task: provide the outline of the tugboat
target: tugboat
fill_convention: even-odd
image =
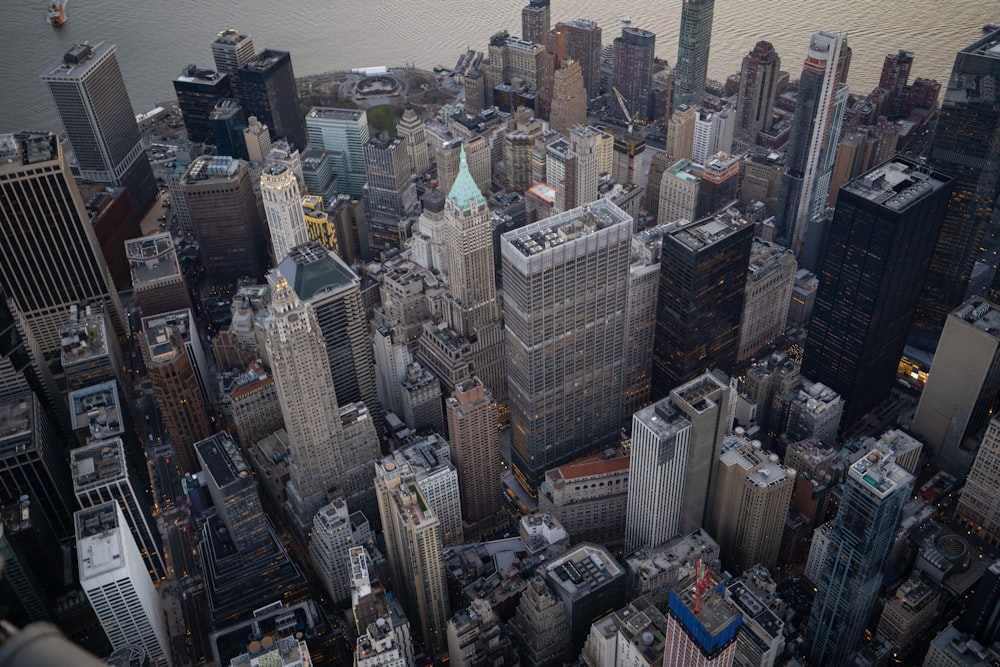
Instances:
[[[66,15],[65,8],[68,3],[68,0],[52,0],[49,6],[47,15],[48,21],[52,26],[61,26],[66,20]]]

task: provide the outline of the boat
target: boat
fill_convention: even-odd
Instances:
[[[68,0],[52,0],[49,6],[47,15],[48,21],[52,26],[61,26],[66,20],[66,15],[65,8],[68,3]]]
[[[1000,30],[1000,24],[996,23],[987,23],[983,25],[982,30],[985,32],[992,32]]]

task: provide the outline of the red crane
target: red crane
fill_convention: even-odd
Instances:
[[[696,573],[694,603],[693,613],[698,616],[701,612],[704,594],[707,589],[717,584],[716,583],[709,569],[705,567],[701,559],[697,559],[696,564]]]

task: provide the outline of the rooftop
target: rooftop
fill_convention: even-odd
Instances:
[[[1000,338],[1000,306],[979,298],[972,298],[966,302],[952,313],[951,316],[995,337]]]
[[[624,575],[624,570],[604,547],[581,542],[566,553],[545,565],[546,577],[554,589],[558,590],[563,598],[578,598],[601,588],[615,579]]]
[[[181,270],[175,247],[171,235],[166,232],[158,234],[131,239],[125,242],[125,252],[130,265],[133,287],[173,276],[181,277]]]
[[[0,403],[0,443],[5,439],[30,433],[32,429],[32,418],[34,407],[31,395],[23,395]]]
[[[7,165],[12,165],[16,168],[22,165],[29,165],[39,162],[57,159],[59,152],[59,141],[55,133],[49,132],[40,132],[27,131],[15,133],[0,134],[0,171]]]
[[[124,428],[121,419],[120,401],[115,381],[108,381],[70,392],[67,397],[74,430],[87,430],[93,440],[101,440],[124,434]]]
[[[84,316],[77,322],[71,324],[60,331],[60,354],[62,362],[64,368],[68,366],[108,355],[104,317],[99,312],[94,316]]]
[[[102,42],[92,45],[88,40],[82,43],[76,43],[61,57],[42,72],[41,78],[48,81],[55,80],[78,80],[83,78],[94,64],[99,61],[115,48],[114,44]]]
[[[634,418],[638,420],[647,428],[653,431],[661,440],[674,437],[683,430],[691,426],[691,422],[687,418],[671,401],[670,398],[665,398],[636,412]]]
[[[235,158],[227,156],[200,156],[195,158],[181,180],[182,184],[211,180],[231,180],[239,174],[242,162]]]
[[[75,513],[74,517],[76,529],[79,572],[81,582],[99,575],[124,567],[124,546],[122,542],[119,521],[120,510],[116,501],[110,501]]]
[[[894,453],[887,451],[880,444],[852,465],[848,473],[850,477],[859,482],[860,486],[879,498],[883,498],[913,478],[911,474],[895,463]]]
[[[729,385],[712,372],[707,372],[676,389],[672,393],[679,399],[687,403],[694,411],[701,412],[714,406],[718,396],[717,392],[727,389]]]
[[[589,456],[583,457],[546,472],[546,477],[550,482],[579,480],[596,476],[617,474],[629,471],[630,455],[618,449],[611,449]]]
[[[688,626],[691,622],[700,625],[710,638],[710,645],[706,646],[699,641],[702,650],[708,654],[713,653],[716,648],[735,636],[735,632],[742,620],[741,613],[722,595],[723,585],[716,583],[717,575],[705,567],[705,576],[709,577],[709,584],[701,594],[701,608],[700,613],[695,612],[697,594],[696,588],[697,572],[681,581],[674,588],[670,597],[670,611],[682,625]],[[691,627],[688,634],[704,638],[704,634]]]
[[[354,110],[337,108],[321,107],[312,107],[306,117],[307,120],[312,119],[336,120],[345,121],[358,121],[367,113],[363,110]]]
[[[286,278],[300,300],[304,302],[319,301],[323,296],[353,285],[359,284],[360,280],[355,272],[337,255],[313,240],[290,249],[288,256],[279,263],[276,271]]]
[[[727,209],[713,215],[683,226],[667,235],[695,252],[700,252],[744,229],[748,226],[752,227],[753,223],[745,218],[735,209]]]
[[[220,432],[194,445],[199,457],[204,463],[208,473],[219,487],[223,487],[236,481],[240,478],[247,478],[250,474],[250,467],[243,458],[237,446],[227,432]]]
[[[742,580],[734,580],[727,586],[727,593],[729,598],[746,619],[752,619],[758,623],[770,637],[774,638],[780,635],[784,624],[782,620],[777,617]]]
[[[97,442],[70,451],[70,459],[74,490],[77,493],[118,480],[127,480],[127,473],[123,442],[118,438]]]
[[[901,212],[928,195],[946,186],[951,179],[907,159],[897,156],[843,186],[843,190],[895,212]]]
[[[504,234],[502,238],[509,243],[525,257],[537,255],[569,242],[575,241],[594,233],[621,224],[626,224],[631,228],[632,218],[615,204],[606,200],[599,200],[590,204],[558,214]]]

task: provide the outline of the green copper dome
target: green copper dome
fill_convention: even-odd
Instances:
[[[467,156],[463,145],[460,151],[460,163],[457,176],[447,197],[447,201],[451,203],[458,209],[467,210],[473,207],[485,204],[485,199],[482,195],[468,168]]]

